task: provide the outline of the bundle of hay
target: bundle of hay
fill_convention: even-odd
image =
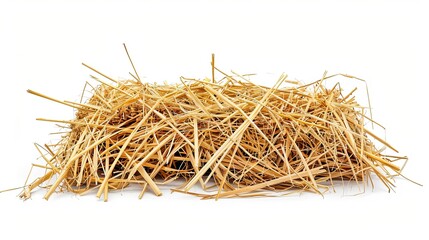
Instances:
[[[107,83],[93,76],[101,84],[92,90],[93,95],[85,104],[57,100],[30,90],[30,93],[76,108],[76,118],[70,121],[39,119],[64,123],[70,129],[55,146],[37,146],[41,153],[43,148],[48,154],[41,154],[46,162],[46,173],[25,188],[22,197],[28,198],[32,190],[43,184],[48,188],[45,198],[49,198],[54,192],[64,190],[80,194],[95,190],[97,196],[107,200],[109,191],[124,188],[131,184],[141,185],[141,198],[148,187],[157,195],[161,195],[159,184],[184,178],[184,184],[174,190],[179,192],[192,193],[206,199],[240,196],[254,196],[289,190],[301,190],[322,193],[339,181],[354,181],[366,183],[375,175],[389,190],[392,186],[391,178],[402,170],[392,162],[404,158],[384,155],[373,144],[374,140],[395,151],[393,147],[366,128],[364,122],[372,119],[364,115],[364,109],[356,102],[352,92],[344,94],[337,84],[331,90],[324,87],[323,81],[334,76],[325,76],[320,80],[307,85],[288,80],[283,74],[272,88],[254,84],[239,75],[231,76],[225,74],[221,80],[198,80],[181,78],[181,84],[165,85],[142,83],[136,73],[134,80],[118,81],[92,69],[111,81]],[[210,183],[215,183],[215,192],[195,193],[189,191],[197,183],[204,190],[209,188]]]

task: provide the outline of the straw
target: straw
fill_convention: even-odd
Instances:
[[[122,189],[130,185],[141,185],[140,199],[149,188],[159,197],[162,193],[158,185],[184,179],[184,184],[173,191],[196,195],[208,199],[214,198],[259,196],[272,192],[307,191],[321,193],[341,182],[355,181],[364,185],[373,182],[371,178],[376,177],[390,190],[393,176],[401,175],[402,167],[396,164],[398,159],[407,161],[406,157],[383,154],[375,145],[397,150],[364,126],[366,122],[377,123],[364,114],[364,108],[357,103],[353,95],[357,88],[345,94],[338,84],[331,88],[326,88],[323,82],[340,74],[326,76],[309,84],[301,84],[282,75],[272,88],[251,83],[245,76],[234,73],[232,77],[215,67],[214,54],[211,61],[212,71],[210,81],[182,78],[179,84],[166,85],[152,84],[141,81],[125,45],[124,46],[134,71],[133,79],[124,81],[116,80],[85,64],[90,70],[111,81],[107,83],[93,76],[100,85],[93,87],[92,96],[85,103],[59,100],[28,89],[29,93],[76,109],[76,117],[71,120],[60,120],[39,118],[38,120],[64,124],[69,128],[60,141],[44,153],[39,145],[35,145],[43,158],[47,172],[25,188],[21,196],[26,199],[39,186],[45,186],[48,190],[44,197],[48,200],[55,191],[66,191],[82,194],[96,192],[96,196],[107,201],[109,192]],[[197,182],[203,190],[210,191],[209,183],[215,183],[215,193],[208,194],[191,192]],[[215,80],[215,70],[223,75],[223,79]],[[353,79],[351,75],[342,75]]]

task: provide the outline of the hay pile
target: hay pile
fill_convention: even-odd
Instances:
[[[117,81],[93,70],[112,81],[105,82],[93,76],[101,85],[92,89],[92,96],[85,104],[57,100],[30,90],[30,93],[76,108],[76,118],[70,121],[38,119],[66,124],[69,130],[57,145],[36,146],[46,162],[46,174],[27,186],[22,194],[23,199],[30,197],[30,192],[41,184],[49,188],[44,198],[48,198],[56,191],[67,191],[83,194],[94,189],[97,197],[107,199],[110,190],[122,189],[131,184],[140,184],[142,197],[148,187],[155,195],[161,195],[160,184],[184,178],[184,184],[173,190],[197,195],[205,199],[241,196],[255,196],[290,190],[301,190],[321,193],[335,185],[336,180],[344,182],[356,181],[371,182],[371,175],[379,178],[389,190],[393,186],[391,178],[402,170],[392,162],[404,158],[384,155],[373,144],[374,140],[395,151],[393,147],[367,129],[364,123],[371,119],[364,115],[364,109],[356,102],[352,92],[344,94],[338,85],[328,90],[323,83],[329,76],[306,86],[287,79],[283,74],[272,88],[256,85],[237,75],[233,77],[224,74],[224,78],[218,81],[181,78],[181,84],[170,85],[143,84],[137,74],[134,80]],[[209,192],[199,193],[189,192],[196,183]],[[215,183],[214,191],[209,185]]]

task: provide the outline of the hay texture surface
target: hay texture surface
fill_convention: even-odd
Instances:
[[[384,155],[375,147],[374,142],[396,151],[393,147],[368,129],[371,119],[364,115],[364,109],[356,102],[352,92],[343,93],[338,84],[328,90],[323,84],[325,80],[334,76],[327,76],[306,86],[290,80],[283,74],[272,87],[256,85],[239,75],[229,76],[225,74],[221,80],[198,80],[181,78],[181,84],[163,85],[142,83],[137,76],[132,80],[118,82],[93,69],[107,80],[92,77],[100,83],[91,89],[92,96],[84,103],[60,101],[30,90],[31,93],[77,109],[75,119],[66,121],[45,119],[40,120],[58,122],[68,128],[61,141],[54,145],[36,145],[44,160],[45,174],[27,186],[21,196],[26,199],[37,186],[47,187],[46,200],[56,191],[68,191],[80,194],[88,193],[107,200],[109,191],[122,189],[132,184],[141,188],[140,198],[148,190],[161,196],[160,184],[181,180],[182,186],[174,187],[173,191],[194,194],[205,199],[215,198],[255,196],[286,193],[290,190],[309,191],[321,194],[331,187],[341,183],[358,182],[365,186],[372,182],[371,177],[377,177],[389,190],[392,186],[392,177],[399,174],[401,169],[392,162],[404,158]]]

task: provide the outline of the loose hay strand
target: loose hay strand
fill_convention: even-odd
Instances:
[[[372,185],[371,174],[375,174],[389,190],[393,187],[392,178],[401,174],[403,167],[396,164],[396,160],[408,161],[406,157],[386,155],[376,147],[372,140],[396,152],[398,151],[384,140],[364,127],[365,121],[378,124],[370,117],[364,115],[363,109],[353,98],[356,88],[344,95],[339,83],[329,90],[321,83],[327,79],[339,76],[364,80],[340,73],[328,76],[326,72],[321,79],[306,85],[288,79],[284,73],[271,88],[252,83],[243,75],[232,72],[234,76],[227,75],[215,66],[214,53],[211,60],[212,72],[211,79],[203,80],[180,77],[180,84],[161,85],[142,82],[124,43],[125,50],[134,71],[133,80],[118,81],[83,63],[83,65],[112,82],[108,84],[93,76],[101,85],[94,87],[88,83],[93,94],[86,102],[61,101],[28,89],[31,94],[77,109],[74,120],[59,120],[38,118],[38,120],[65,124],[69,129],[58,143],[46,149],[50,156],[44,156],[41,145],[35,145],[45,162],[47,172],[24,189],[21,197],[29,198],[32,190],[53,178],[53,182],[48,188],[45,199],[49,199],[55,191],[62,190],[83,194],[95,188],[97,197],[107,201],[109,192],[116,189],[122,189],[133,183],[143,187],[138,197],[142,198],[148,187],[159,197],[162,193],[158,185],[184,179],[183,185],[173,191],[199,196],[205,199],[233,197],[264,196],[267,192],[308,191],[323,194],[329,187],[333,188],[338,180],[344,183],[351,181],[362,182],[365,189],[368,179]],[[211,188],[206,185],[212,181],[215,185],[214,194],[195,193],[190,191],[198,181],[205,192]],[[220,80],[215,80],[215,70],[225,77]]]

